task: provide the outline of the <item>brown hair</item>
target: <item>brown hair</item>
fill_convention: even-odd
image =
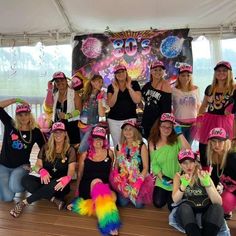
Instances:
[[[187,89],[189,91],[191,91],[195,89],[197,87],[193,85],[193,81],[192,74],[190,73],[188,73],[190,78],[191,78],[188,84]],[[177,78],[175,88],[180,89],[181,91],[182,88],[181,84],[179,80],[179,76],[182,74],[179,74]]]

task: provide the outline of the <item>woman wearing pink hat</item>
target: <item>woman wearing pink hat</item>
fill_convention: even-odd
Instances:
[[[179,151],[178,159],[181,169],[181,171],[175,175],[173,183],[173,191],[172,196],[174,203],[174,207],[169,217],[169,224],[181,231],[186,233],[189,236],[215,236],[220,235],[229,236],[230,234],[226,224],[225,223],[223,215],[222,200],[214,185],[209,172],[201,170],[194,154],[190,149]]]
[[[48,141],[48,143],[43,146],[40,151],[35,166],[31,169],[40,175],[38,177],[33,175],[29,175],[25,176],[22,180],[22,184],[25,188],[31,195],[22,201],[18,202],[15,206],[9,213],[14,217],[19,217],[25,207],[41,199],[47,199],[56,204],[59,211],[64,208],[65,204],[64,199],[65,195],[69,193],[70,189],[70,185],[69,184],[73,175],[75,171],[76,157],[76,153],[74,148],[70,146],[69,142],[69,138],[65,129],[65,125],[61,122],[55,122],[52,127],[52,132]]]
[[[222,194],[223,206],[224,210],[226,219],[232,219],[232,213],[236,207],[236,157],[235,146],[234,142],[231,148],[231,141],[229,140],[225,130],[222,128],[215,128],[210,131],[208,139],[207,152],[207,157],[208,165],[210,165],[212,170],[211,173],[211,177],[214,183],[218,190]]]
[[[149,138],[149,147],[151,163],[151,170],[153,174],[157,177],[153,194],[153,204],[158,208],[162,208],[166,203],[170,210],[172,201],[171,195],[173,188],[173,178],[175,174],[179,171],[179,166],[177,157],[180,150],[183,149],[189,149],[190,145],[182,134],[181,127],[175,125],[175,117],[170,113],[163,113],[159,119],[155,122],[151,130]]]
[[[119,65],[114,68],[114,74],[115,78],[112,84],[108,86],[107,97],[108,106],[111,108],[108,115],[108,119],[109,127],[113,142],[114,146],[115,146],[119,143],[121,131],[121,127],[124,122],[128,120],[132,120],[136,121],[137,118],[136,109],[137,104],[141,102],[141,94],[140,87],[137,81],[132,81],[128,74],[125,65]]]
[[[23,176],[27,175],[30,169],[30,154],[34,144],[37,143],[40,149],[45,142],[44,138],[41,132],[37,127],[30,108],[29,104],[18,98],[8,99],[9,100],[0,101],[0,119],[4,126],[4,133],[1,152],[0,157],[0,201],[12,201],[16,193],[25,191],[21,183]],[[14,120],[8,115],[4,108],[15,103],[19,103],[16,107],[16,115]]]
[[[142,121],[142,126],[144,130],[144,136],[147,140],[148,139],[150,132],[151,129],[155,121],[160,117],[162,113],[170,113],[171,111],[171,88],[169,82],[164,79],[165,67],[164,63],[161,61],[156,61],[151,64],[150,71],[150,81],[143,86],[142,91],[142,96],[144,100],[145,104]]]
[[[114,192],[112,192],[109,186],[109,177],[113,162],[113,152],[109,147],[106,138],[106,130],[102,127],[96,126],[91,130],[91,135],[88,141],[89,145],[89,149],[81,154],[79,161],[78,177],[77,182],[77,192],[78,198],[75,199],[67,208],[72,211],[81,215],[89,215],[87,216],[97,215],[99,231],[104,235],[118,235],[118,230],[120,227],[120,220],[118,210],[115,203],[116,199]]]
[[[208,137],[210,130],[216,127],[220,127],[224,128],[231,139],[236,135],[236,129],[233,130],[234,124],[234,117],[236,101],[236,86],[233,81],[233,77],[232,68],[229,62],[225,61],[219,61],[214,68],[214,75],[212,84],[207,87],[205,91],[205,95],[201,106],[199,110],[199,113],[196,124],[196,132],[193,138],[198,139],[199,143],[200,158],[202,166],[207,166],[206,148]]]
[[[177,79],[176,84],[172,91],[172,95],[173,113],[176,119],[176,122],[181,126],[183,134],[191,146],[191,144],[193,140],[190,134],[190,131],[193,123],[195,123],[199,108],[200,108],[200,101],[199,90],[197,86],[193,85],[192,72],[192,66],[187,64],[186,64],[179,66],[179,71]]]

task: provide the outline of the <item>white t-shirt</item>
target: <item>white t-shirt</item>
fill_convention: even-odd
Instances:
[[[174,88],[173,88],[172,92],[172,96],[173,112],[175,116],[177,122],[188,123],[193,123],[195,120],[197,116],[198,112],[198,106],[200,106],[200,102],[199,89],[197,88],[191,91],[185,92],[181,91],[180,89]]]

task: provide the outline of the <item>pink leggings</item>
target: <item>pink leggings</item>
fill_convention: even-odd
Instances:
[[[224,191],[221,196],[222,197],[224,212],[227,213],[231,212],[232,211],[236,208],[236,195],[235,195],[232,193],[228,191]]]

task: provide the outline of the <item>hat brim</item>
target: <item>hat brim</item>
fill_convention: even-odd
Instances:
[[[218,64],[220,65],[216,65],[214,68],[214,72],[215,71],[220,67],[223,67],[228,68],[226,69],[233,71],[231,70],[233,69],[228,66],[224,64]]]
[[[179,74],[186,72],[190,73],[191,75],[192,73],[192,71],[190,70],[186,70],[188,69],[179,71]]]
[[[216,139],[219,140],[224,141],[228,139],[227,137],[223,138],[225,137],[211,136],[213,137],[209,137],[208,140]]]
[[[192,157],[186,157],[180,160],[179,161],[180,164],[187,160],[189,160],[193,162],[197,161],[196,160],[196,158],[193,159]]]
[[[126,123],[122,125],[121,128],[122,129],[126,128],[124,127],[128,125],[134,127],[132,128],[136,128],[138,131],[139,129],[140,128],[135,125],[129,124],[130,123]]]
[[[59,129],[55,129],[51,131],[53,133],[57,131],[62,131],[66,132],[66,130],[65,129],[61,129],[57,128]]]
[[[92,138],[97,138],[105,140],[106,138],[107,137],[96,135],[92,135]]]
[[[154,66],[150,68],[151,70],[156,68],[159,67],[163,69],[164,71],[166,69],[165,66],[159,65],[155,65],[157,66]]]

